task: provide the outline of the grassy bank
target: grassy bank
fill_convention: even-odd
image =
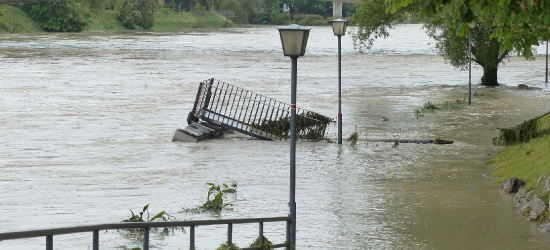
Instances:
[[[154,24],[151,30],[156,31],[165,31],[192,28],[204,28],[231,27],[235,24],[218,13],[205,12],[203,13],[193,12],[181,12],[181,13],[165,11],[161,9],[156,14]],[[23,33],[44,32],[39,26],[29,18],[27,14],[15,7],[7,5],[0,5],[0,33]],[[90,17],[88,25],[84,29],[84,31],[98,31],[121,30],[127,30],[117,19],[116,11],[111,10],[101,11],[102,12],[93,13]]]
[[[490,160],[490,164],[494,167],[494,172],[491,174],[500,182],[513,176],[517,177],[525,182],[525,189],[530,190],[536,188],[539,175],[544,174],[550,176],[550,154],[548,153],[550,148],[550,135],[547,134],[550,127],[550,113],[538,119],[538,131],[545,135],[541,135],[526,142],[512,145],[507,147],[496,156]]]
[[[24,12],[17,8],[12,6],[6,5],[0,5],[0,33],[19,33],[42,32],[41,28],[32,21]]]
[[[227,27],[232,27],[234,23],[217,13],[205,12],[207,13],[185,12],[179,13],[175,12],[157,11],[152,29],[152,31],[165,31],[192,28],[204,28]],[[110,10],[105,11],[92,15],[89,23],[84,30],[89,31],[116,30],[127,30],[118,20],[116,15],[116,11]]]

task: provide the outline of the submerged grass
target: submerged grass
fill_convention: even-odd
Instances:
[[[525,188],[528,190],[536,189],[538,176],[542,174],[550,175],[550,154],[548,154],[548,150],[550,147],[550,135],[546,135],[539,138],[533,139],[528,142],[507,147],[496,156],[489,161],[489,162],[494,169],[492,176],[496,178],[496,180],[500,182],[513,176],[517,177],[525,182]]]
[[[534,138],[541,137],[539,136],[550,134],[550,113],[524,122],[514,127],[500,129],[500,133],[499,135],[498,142],[503,145],[510,145],[527,142]]]

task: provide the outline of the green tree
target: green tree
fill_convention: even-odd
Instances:
[[[234,23],[241,24],[245,24],[249,22],[249,14],[243,7],[240,1],[238,0],[224,0],[220,5],[219,9],[226,10],[233,10],[236,17],[232,20]]]
[[[538,45],[540,40],[547,38],[550,25],[550,2],[542,0],[461,0],[454,10],[454,14],[453,18],[454,26],[460,36],[464,36],[469,33],[468,24],[474,22],[478,23],[478,18],[474,13],[483,13],[483,15],[492,15],[495,17],[491,26],[495,29],[490,37],[498,39],[501,45],[500,52],[516,50],[518,54],[522,54],[527,58],[532,57],[532,45]],[[420,13],[424,16],[430,16],[437,12],[439,6],[447,5],[453,3],[449,0],[388,0],[388,11],[393,14],[401,9],[413,4],[421,4],[422,7]]]
[[[117,16],[119,20],[126,28],[133,29],[140,27],[145,29],[149,29],[153,27],[154,19],[154,15],[158,7],[159,3],[155,0],[124,0],[118,11]]]
[[[498,67],[509,54],[508,49],[501,50],[501,45],[499,40],[490,36],[496,30],[492,25],[493,15],[476,13],[474,12],[477,22],[469,27],[472,40],[472,60],[483,68],[483,75],[481,79],[481,84],[485,86],[498,86]],[[430,18],[427,26],[429,35],[436,40],[436,48],[443,53],[444,57],[448,63],[462,70],[468,70],[468,36],[461,36],[456,31],[453,20],[456,5],[449,4],[439,8],[437,13]]]
[[[54,0],[50,2],[27,3],[23,4],[22,8],[30,17],[34,21],[38,23],[44,31],[57,32],[81,32],[88,22],[88,19],[90,15],[88,1],[84,0]]]
[[[398,9],[394,12],[387,12],[388,6],[384,0],[364,0],[357,7],[357,12],[354,16],[354,20],[360,25],[358,31],[354,36],[355,46],[360,49],[364,47],[369,48],[373,43],[375,39],[388,36],[393,21],[416,15],[420,12],[424,16],[429,18],[425,19],[426,23],[427,33],[436,40],[436,47],[443,55],[447,62],[456,67],[463,70],[467,69],[468,63],[468,37],[460,35],[455,27],[455,11],[457,6],[461,6],[458,0],[434,9],[427,8],[419,2],[407,5]],[[477,15],[478,21],[472,29],[472,47],[473,61],[483,67],[484,71],[481,81],[482,85],[489,86],[498,86],[498,66],[508,54],[508,50],[501,50],[501,46],[497,39],[490,38],[494,30],[491,25],[492,20],[492,16],[482,13],[473,13],[472,11],[471,15]]]

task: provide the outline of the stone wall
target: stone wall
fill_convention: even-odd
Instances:
[[[500,189],[501,194],[514,194],[513,202],[514,201],[516,210],[532,222],[541,223],[538,230],[546,232],[550,232],[549,209],[550,197],[549,199],[550,185],[550,178],[543,174],[539,176],[537,183],[537,188],[529,191],[521,187],[526,183],[514,176],[502,182]]]

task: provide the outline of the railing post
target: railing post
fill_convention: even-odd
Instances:
[[[286,227],[286,241],[289,245],[290,243],[290,239],[291,223],[292,223],[290,219],[288,222],[287,220]],[[290,249],[290,247],[286,248],[289,249]]]
[[[99,231],[97,230],[95,231],[93,231],[93,250],[99,250]]]
[[[262,244],[263,244],[263,222],[259,222],[259,243]]]
[[[144,229],[144,237],[143,250],[149,250],[149,228],[147,227],[145,228]]]
[[[46,250],[53,250],[53,235],[49,235],[47,236],[46,237]]]
[[[193,226],[190,226],[190,250],[194,250],[195,248],[195,226],[191,225]]]
[[[227,245],[230,246],[232,245],[232,224],[230,224],[232,223],[228,224],[228,232],[227,241]]]

